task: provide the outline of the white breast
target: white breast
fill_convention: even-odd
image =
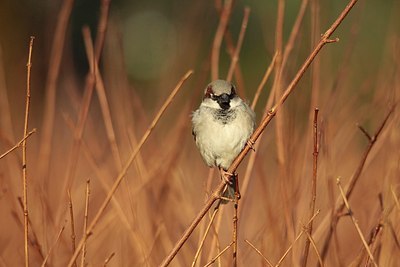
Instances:
[[[192,120],[193,124],[193,130],[196,140],[196,144],[198,147],[203,158],[208,166],[218,166],[223,168],[226,170],[243,148],[246,142],[252,133],[254,126],[254,113],[240,98],[236,98],[240,101],[231,106],[230,110],[233,114],[233,119],[224,124],[221,120],[216,119],[214,115],[219,110],[204,106],[200,106],[200,108],[194,112]]]

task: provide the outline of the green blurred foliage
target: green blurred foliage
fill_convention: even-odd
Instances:
[[[209,58],[213,39],[218,22],[218,13],[215,8],[216,1],[204,1],[194,2],[178,0],[166,1],[129,1],[117,0],[111,2],[110,21],[116,24],[120,32],[125,63],[129,77],[141,88],[145,91],[169,76],[174,79],[186,69],[193,68],[198,72]],[[367,77],[375,77],[382,65],[388,60],[391,38],[398,36],[399,15],[399,4],[394,0],[377,1],[367,0],[358,2],[356,7],[333,36],[340,38],[340,42],[329,47],[329,51],[322,51],[321,56],[323,69],[322,74],[323,80],[329,82],[340,67],[346,48],[355,42],[350,64],[358,65],[352,71],[354,86],[360,86]],[[58,14],[62,1],[21,1],[1,0],[0,5],[0,43],[4,56],[3,61],[6,67],[6,77],[14,84],[25,71],[22,67],[17,67],[25,60],[29,35],[36,35],[34,72],[40,77],[38,81],[45,81],[48,65],[50,49]],[[235,43],[240,29],[244,6],[249,6],[251,10],[249,23],[240,57],[240,64],[247,90],[253,93],[270,61],[275,49],[274,45],[277,1],[246,0],[248,1],[236,1],[230,22],[229,29]],[[88,70],[81,30],[84,25],[88,25],[95,39],[100,2],[79,0],[75,2],[69,25],[65,56],[72,55],[73,71],[82,79]],[[289,63],[292,67],[288,77],[301,64],[313,46],[310,37],[310,12],[308,8],[293,55]],[[321,34],[329,26],[348,1],[320,1],[320,18]],[[284,43],[286,43],[299,9],[301,0],[285,2]],[[231,61],[223,43],[220,64],[222,78],[226,73]],[[351,37],[353,28],[357,28],[356,37]]]

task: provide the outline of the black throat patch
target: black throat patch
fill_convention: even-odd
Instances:
[[[222,124],[226,124],[232,121],[236,118],[236,113],[234,110],[230,109],[219,109],[214,112],[214,119]]]

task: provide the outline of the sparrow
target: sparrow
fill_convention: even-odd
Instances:
[[[205,163],[210,167],[216,167],[220,170],[221,178],[227,183],[228,187],[234,188],[233,181],[235,175],[227,172],[231,164],[244,147],[253,132],[255,124],[255,113],[236,93],[236,87],[230,82],[223,80],[216,80],[207,85],[204,96],[199,108],[192,113],[192,131],[196,144]]]

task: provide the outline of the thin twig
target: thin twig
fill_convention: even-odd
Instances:
[[[42,246],[40,245],[38,237],[34,228],[30,217],[28,217],[28,222],[30,226],[30,228],[29,228],[32,234],[32,238],[29,238],[30,244],[32,246],[37,249],[38,252],[42,260],[45,258],[44,254],[42,250]],[[22,213],[23,211],[23,201],[21,197],[18,197],[18,202],[20,206]]]
[[[285,150],[283,134],[284,130],[284,109],[282,108],[279,114],[276,115],[276,125],[275,129],[276,135],[276,142],[277,159],[279,167],[279,175],[280,177],[279,182],[282,200],[281,202],[283,206],[284,216],[288,237],[291,242],[294,238],[294,229],[290,214],[289,207],[288,209],[289,201],[287,191],[288,186],[286,184]],[[283,30],[285,7],[285,0],[278,0],[277,11],[276,25],[275,32],[275,50],[278,54],[276,61],[274,80],[273,84],[272,89],[275,93],[275,101],[277,102],[280,97],[281,97],[283,89],[281,83],[282,71],[282,58],[283,36]]]
[[[108,18],[109,8],[111,0],[102,0],[101,2],[100,11],[100,15],[97,30],[96,38],[94,48],[95,46],[95,56],[97,64],[98,64],[103,48],[106,33],[108,22]]]
[[[28,204],[27,185],[28,187],[27,166],[27,152],[26,154],[27,146],[26,148],[27,141],[25,137],[22,142],[22,161],[23,183],[23,200],[24,222],[24,240],[25,262],[25,266],[28,267],[29,265],[29,257],[28,236],[29,232],[28,227],[29,227]],[[30,84],[32,61],[32,57],[33,45],[35,37],[31,35],[29,46],[29,52],[27,64],[27,69],[26,92],[26,101],[25,112],[24,127],[24,131],[23,136],[28,136],[28,128],[30,105],[31,91]]]
[[[311,85],[310,114],[310,119],[314,111],[314,107],[319,104],[320,84],[320,76],[321,71],[320,64],[321,61],[320,58],[317,58],[314,63],[311,69],[311,78],[312,82]],[[311,4],[311,44],[317,41],[320,35],[321,30],[320,27],[320,15],[319,6],[320,4],[318,0],[313,0]],[[306,161],[307,157],[304,157]],[[306,164],[302,165],[306,167]]]
[[[6,156],[13,151],[21,146],[24,141],[28,138],[34,133],[36,132],[36,128],[32,130],[23,138],[15,145],[11,148],[5,152],[0,156],[0,159],[4,158]]]
[[[218,254],[209,262],[203,267],[207,267],[211,265],[224,253],[232,246],[234,242],[233,241],[227,246]]]
[[[225,205],[221,205],[219,208],[220,210],[218,215],[215,220],[215,224],[214,222],[212,226],[213,233],[211,242],[210,246],[211,248],[209,251],[207,257],[206,255],[206,259],[210,259],[214,255],[216,250],[219,251],[220,251],[219,232],[220,228],[221,230],[221,225],[223,213],[224,211]],[[219,199],[217,203],[217,206],[223,200],[221,199]],[[218,266],[220,266],[220,258],[218,261]]]
[[[400,212],[400,204],[397,196],[394,190],[393,186],[391,186],[391,192],[394,200],[396,204],[396,206],[399,210]]]
[[[367,158],[369,152],[378,139],[378,137],[381,133],[386,124],[389,119],[395,108],[395,105],[393,105],[386,116],[378,129],[375,134],[371,137],[369,137],[369,145],[360,165],[358,167],[355,173],[351,178],[349,182],[349,184],[346,191],[346,198],[348,199],[350,196],[354,188],[357,181],[361,174]],[[342,203],[342,208],[344,205],[344,203]],[[369,136],[368,133],[367,136]]]
[[[234,70],[235,82],[237,86],[237,94],[243,98],[246,99],[246,94],[245,86],[244,84],[242,71],[239,63],[238,61]],[[231,60],[233,59],[236,48],[233,42],[233,40],[232,35],[228,28],[226,29],[224,36],[224,40],[226,44],[226,48]]]
[[[41,137],[39,154],[38,171],[37,177],[47,178],[50,162],[51,142],[53,131],[55,114],[57,82],[62,59],[68,23],[73,6],[75,0],[64,0],[57,18],[57,25],[56,25],[54,37],[51,48],[46,84],[46,90],[43,124],[41,130]]]
[[[297,16],[288,40],[283,53],[281,70],[285,69],[290,54],[293,49],[297,37],[300,29],[301,24],[303,20],[307,5],[308,5],[308,0],[302,0],[302,2]]]
[[[176,86],[162,106],[145,133],[139,143],[135,150],[133,151],[128,160],[116,179],[112,187],[108,193],[106,198],[95,215],[92,222],[88,227],[87,231],[79,243],[76,250],[74,254],[69,261],[68,266],[72,266],[72,264],[78,255],[80,250],[88,237],[88,236],[92,231],[101,217],[113,196],[126,174],[129,168],[133,162],[143,145],[147,140],[152,131],[167,108],[184,83],[194,71],[190,71],[185,74]]]
[[[246,30],[248,22],[250,12],[250,8],[245,6],[244,10],[244,14],[242,22],[241,29],[239,35],[238,40],[233,56],[226,80],[231,82],[239,57],[239,55],[242,45]]]
[[[61,236],[61,235],[65,228],[65,226],[64,224],[58,234],[55,242],[49,250],[49,251],[42,263],[41,266],[42,267],[46,266],[46,264],[52,251],[58,242]]]
[[[115,255],[115,252],[112,252],[110,256],[104,261],[104,263],[103,267],[106,267],[107,265]]]
[[[84,223],[83,228],[83,235],[85,235],[87,233],[88,217],[89,204],[90,188],[90,180],[89,178],[86,182],[85,201]],[[86,239],[82,247],[81,266],[82,267],[86,266],[85,265],[86,247]]]
[[[288,97],[296,87],[296,86],[306,71],[320,51],[327,43],[331,43],[330,37],[345,18],[357,1],[358,0],[351,0],[339,16],[330,27],[322,36],[319,42],[300,68],[278,102],[272,108],[263,119],[258,127],[249,139],[251,143],[255,143],[269,123],[270,123],[277,111],[281,107]],[[208,211],[216,200],[219,199],[222,191],[225,187],[225,182],[222,180],[213,193],[190,225],[185,231],[181,238],[179,239],[170,253],[166,257],[161,264],[162,267],[168,266],[183,245],[204,216]],[[236,158],[228,169],[228,173],[234,173],[247,154],[252,148],[247,144]]]
[[[275,96],[276,102],[281,97],[282,91],[281,84],[281,80],[282,70],[281,72],[282,64],[282,57],[283,35],[284,14],[285,8],[285,0],[279,0],[277,10],[277,17],[275,35],[275,50],[278,54],[276,61],[275,74],[273,87],[275,92]],[[281,171],[281,174],[283,174],[283,166],[285,166],[285,160],[283,138],[283,131],[284,119],[283,115],[282,110],[277,116],[276,122],[277,146],[277,157]],[[288,228],[293,228],[289,226],[292,224],[289,221],[288,215],[285,211],[285,218]],[[284,202],[283,200],[283,205],[286,206],[287,204],[286,198]],[[279,181],[284,182],[283,176]],[[287,211],[289,209],[283,208]],[[288,232],[291,233],[291,231]]]
[[[320,265],[320,266],[324,267],[324,265],[320,254],[314,240],[310,234],[309,231],[306,230],[305,232],[306,234],[308,239],[313,247],[318,259],[318,261]]]
[[[378,266],[373,256],[367,243],[359,226],[357,221],[354,216],[349,204],[347,198],[343,189],[341,185],[340,178],[337,178],[337,183],[341,196],[348,211],[352,221],[365,248],[375,267],[377,267]]]
[[[275,65],[276,59],[278,55],[278,52],[275,52],[270,64],[266,70],[266,71],[257,89],[252,102],[251,105],[252,110],[254,110],[257,103],[263,87],[264,87]]]
[[[304,228],[297,236],[285,252],[281,257],[278,262],[275,266],[275,267],[279,267],[288,254],[292,249],[294,245],[300,238],[305,232]],[[320,212],[320,210],[317,210],[317,211],[308,222],[306,226],[307,227],[309,227],[309,225],[316,217]]]
[[[207,229],[203,229],[205,226],[204,223],[200,229],[199,240],[199,246],[192,263],[197,261],[198,258],[201,258],[203,244],[202,243],[206,237],[206,230],[209,230]],[[204,197],[205,197],[204,201],[208,201],[207,200],[211,191],[211,186],[213,179],[215,168],[210,168],[208,172],[208,176],[206,181],[205,193]],[[219,206],[218,203],[211,217],[210,218],[209,227],[211,227],[211,225],[215,218],[214,213],[216,213],[216,212],[217,207],[219,210]],[[195,266],[200,266],[199,263]],[[190,266],[194,267],[195,265]]]
[[[319,111],[316,107],[314,111],[313,130],[313,137],[314,143],[313,148],[314,146],[313,155],[313,170],[311,190],[311,196],[309,214],[310,218],[314,214],[315,210],[316,194],[317,172],[318,156],[319,151],[318,146],[318,113]],[[310,244],[311,238],[307,238],[306,241],[303,254],[303,262],[302,266],[305,267],[307,266],[307,262]],[[312,221],[309,225],[308,229],[306,229],[307,235],[311,237],[313,225]]]
[[[383,210],[379,219],[377,223],[373,228],[370,233],[370,238],[368,242],[368,245],[371,249],[372,255],[376,249],[379,245],[378,239],[382,236],[383,229],[384,225],[387,220],[390,213],[393,209],[394,205],[390,207]],[[365,263],[365,267],[369,267],[371,259],[368,254],[366,257]]]
[[[72,148],[69,155],[68,162],[68,167],[66,172],[65,187],[69,188],[73,180],[76,171],[83,134],[95,85],[97,89],[99,83],[103,84],[98,69],[98,65],[104,41],[104,36],[107,25],[108,17],[109,0],[102,0],[102,3],[100,13],[101,15],[99,20],[96,38],[94,47],[90,32],[90,29],[86,26],[82,27],[82,32],[89,68],[89,72],[86,76],[83,99],[80,108],[78,118],[73,135],[74,138]],[[104,86],[97,90],[105,123],[106,132],[110,141],[112,154],[115,163],[119,172],[121,168],[121,161],[115,139],[115,135],[110,120],[108,104],[106,99],[105,99]]]
[[[67,192],[68,193],[69,205],[70,218],[71,228],[71,239],[72,249],[72,253],[74,253],[76,249],[76,237],[75,232],[74,219],[73,206],[71,194],[69,189]],[[76,267],[76,261],[74,261],[73,266],[74,267]]]
[[[220,20],[215,36],[213,43],[211,57],[211,74],[212,80],[215,80],[219,78],[219,61],[220,49],[223,37],[226,30],[229,18],[231,13],[233,2],[232,0],[226,0],[224,4],[224,7],[221,13]]]
[[[128,229],[129,239],[134,248],[138,243],[142,245],[138,246],[142,255],[145,255],[144,250],[145,250],[145,246],[143,242],[143,238],[139,237],[135,232],[132,225],[128,220],[121,206],[116,198],[111,199],[112,208],[115,209],[116,213],[119,217],[124,226]],[[82,149],[85,157],[88,161],[89,164],[94,171],[99,180],[102,187],[106,193],[109,189],[109,185],[105,182],[108,174],[103,171],[101,171],[93,156],[84,140],[81,141]],[[66,123],[69,129],[73,131],[74,127],[73,122],[66,117]]]
[[[363,155],[355,172],[349,180],[345,195],[348,200],[352,193],[354,188],[358,181],[364,168],[366,162],[370,153],[388,120],[394,110],[394,105],[390,110],[373,136],[369,138],[369,144],[365,150]],[[327,215],[322,221],[319,227],[315,232],[316,234],[324,231],[324,227],[331,226],[322,246],[322,258],[324,259],[329,249],[329,245],[332,238],[332,236],[336,229],[337,224],[343,213],[345,205],[339,196],[336,202],[336,206],[333,212]],[[368,133],[366,136],[370,136]]]
[[[239,182],[238,175],[236,175],[235,184],[236,182],[234,197],[234,207],[233,226],[232,240],[233,244],[233,267],[236,267],[237,265],[237,260],[238,246],[237,242],[238,238],[238,215],[239,195]]]
[[[106,30],[107,28],[109,8],[111,0],[102,0],[101,3],[100,14],[100,18],[98,23],[97,32],[97,36],[95,41],[94,52],[95,58],[89,63],[92,64],[91,68],[94,69],[96,90],[99,100],[102,113],[107,136],[109,141],[113,158],[118,171],[120,171],[122,167],[122,162],[116,140],[116,137],[111,117],[111,113],[105,91],[105,88],[102,80],[100,74],[98,67],[101,54],[104,43]]]
[[[191,266],[192,267],[194,267],[196,263],[198,258],[199,258],[200,252],[201,252],[206,238],[208,234],[214,220],[219,210],[220,205],[218,204],[215,208],[213,213],[210,219],[210,221],[200,242],[200,244],[198,250],[197,250]]]
[[[254,153],[251,153],[246,168],[242,186],[241,187],[241,195],[245,196],[249,187],[250,179],[251,175],[255,162],[257,154],[261,145],[261,140],[262,140],[261,136],[259,137],[260,141],[254,144]],[[264,111],[263,116],[264,118],[268,113],[269,109],[272,105],[275,92],[273,87],[271,91],[270,91],[268,99],[264,107]],[[239,210],[239,215],[240,215],[243,208],[245,202],[247,198],[243,197],[242,202],[241,208]],[[275,53],[274,57],[268,69],[272,70],[273,66],[272,62],[275,62],[277,55],[277,53]],[[256,106],[255,96],[253,101],[252,104],[252,108],[254,111],[255,104]],[[262,84],[264,81],[264,77],[263,79]],[[260,83],[259,89],[261,87]]]
[[[94,88],[95,80],[95,74],[93,61],[95,60],[94,54],[94,50],[90,32],[88,27],[84,26],[82,30],[83,39],[85,46],[86,54],[90,68],[90,70],[86,77],[84,91],[82,101],[79,108],[78,116],[76,124],[73,130],[73,143],[67,159],[67,166],[65,175],[64,184],[61,188],[70,188],[76,173],[81,145],[84,131],[92,98]]]
[[[193,221],[183,234],[182,236],[175,245],[171,252],[170,252],[160,265],[160,266],[164,267],[169,265],[169,264],[176,255],[180,249],[189,237],[190,235],[197,226],[204,216],[208,211],[216,200],[220,199],[220,195],[222,191],[225,187],[226,186],[224,182],[221,182],[211,195],[207,202],[205,204],[201,211],[199,212]]]
[[[251,242],[246,239],[245,238],[245,242],[246,242],[261,256],[266,262],[270,267],[274,267],[274,265],[259,251]]]

